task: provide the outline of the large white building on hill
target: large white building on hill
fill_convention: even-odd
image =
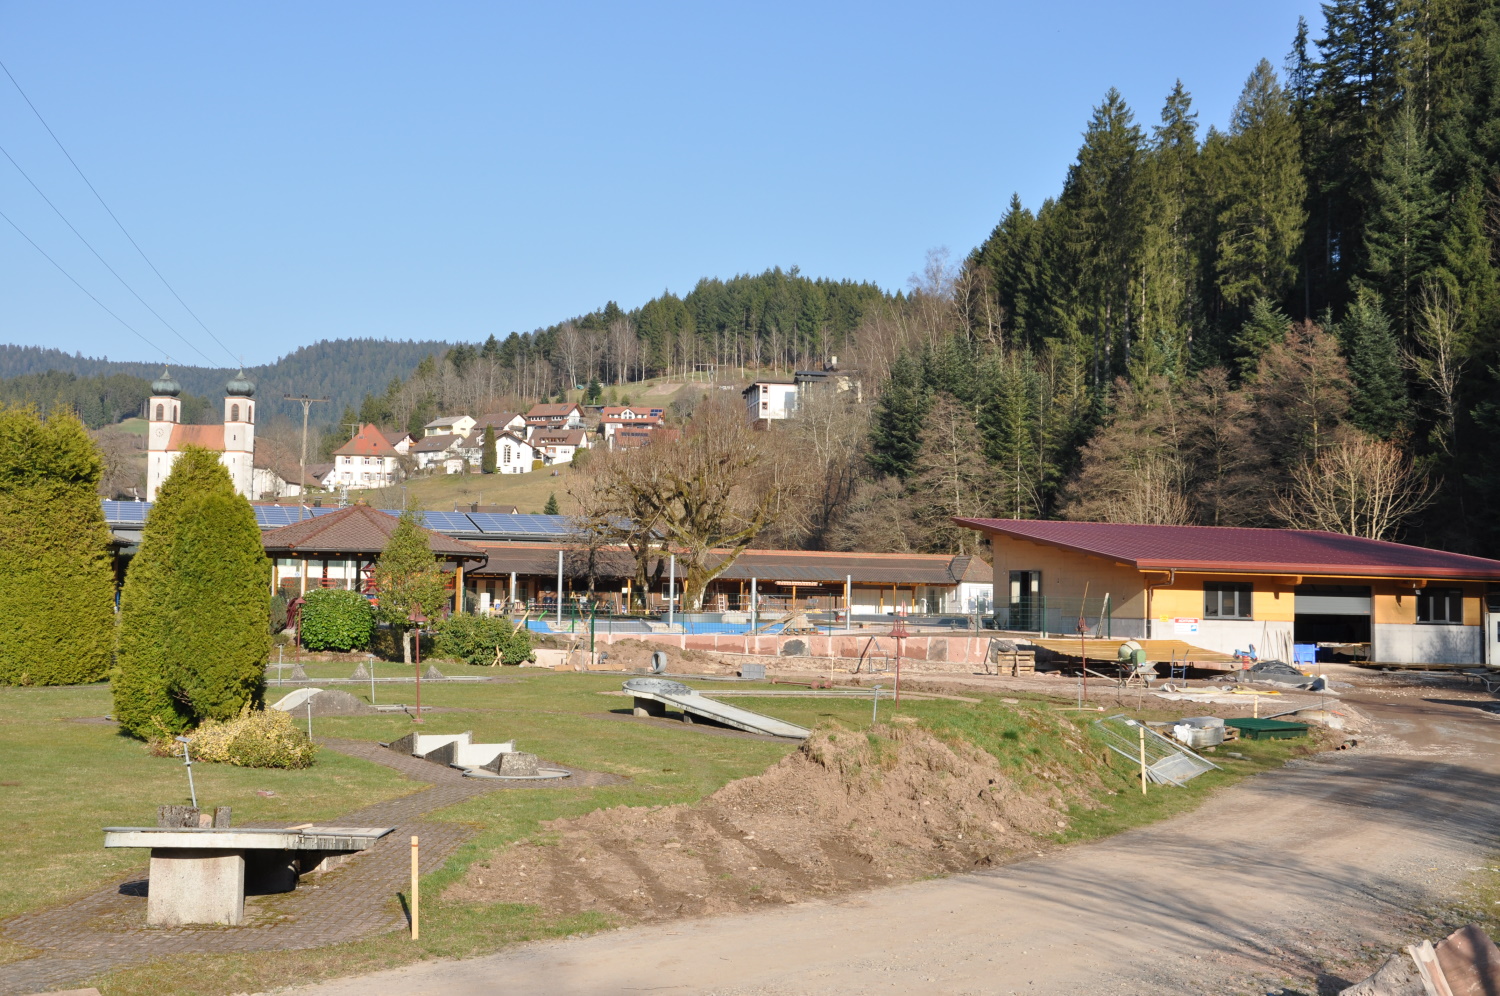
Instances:
[[[219,452],[221,462],[228,470],[236,491],[248,498],[255,498],[254,437],[255,416],[254,385],[241,371],[225,385],[223,425],[185,425],[180,422],[180,384],[164,369],[162,376],[153,382],[148,412],[148,454],[146,500],[153,501],[181,451],[186,445],[194,445]]]

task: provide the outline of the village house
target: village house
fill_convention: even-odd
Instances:
[[[439,417],[424,425],[424,437],[432,437],[444,435],[452,435],[467,436],[472,430],[476,423],[475,418],[465,415]]]
[[[747,417],[752,422],[766,423],[791,417],[796,410],[798,389],[795,382],[762,380],[753,382],[741,392],[745,400]]]
[[[537,457],[533,445],[516,431],[504,431],[496,437],[495,473],[516,474],[530,472]]]
[[[601,409],[598,431],[603,437],[606,448],[613,448],[615,433],[624,428],[641,429],[648,430],[663,423],[664,409],[624,406],[606,406]]]
[[[192,445],[219,452],[220,461],[227,469],[236,492],[248,498],[257,498],[254,455],[255,445],[255,385],[240,372],[225,385],[223,425],[181,425],[181,386],[164,368],[162,376],[151,384],[152,394],[148,401],[147,470],[146,501],[152,501],[185,446]]]
[[[447,472],[457,472],[447,469],[450,460],[461,464],[462,460],[457,451],[460,445],[465,441],[465,437],[457,434],[428,435],[412,444],[410,452],[418,470],[428,470],[439,466]]]
[[[333,488],[364,489],[385,487],[397,483],[400,477],[399,455],[386,434],[372,424],[362,424],[348,442],[334,451],[334,471],[326,486]]]
[[[560,430],[538,429],[533,431],[530,440],[538,457],[547,465],[554,465],[572,462],[577,451],[581,449],[589,449],[588,435],[581,429],[566,429]]]
[[[584,424],[584,411],[580,405],[572,403],[561,404],[536,404],[524,416],[526,424],[530,429],[570,429],[581,428]]]
[[[514,432],[524,436],[527,431],[527,423],[524,414],[513,412],[502,412],[483,415],[476,419],[474,429],[480,431],[488,432],[493,429],[502,432]]]

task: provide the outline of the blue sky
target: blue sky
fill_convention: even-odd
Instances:
[[[256,364],[323,337],[474,339],[532,329],[616,301],[628,309],[666,288],[685,294],[699,278],[799,265],[804,273],[902,286],[934,246],[960,256],[987,235],[1014,190],[1031,206],[1058,191],[1092,104],[1116,85],[1148,126],[1178,76],[1193,93],[1202,124],[1224,124],[1245,77],[1262,56],[1280,67],[1301,13],[1318,29],[1317,3],[1286,0],[1132,3],[777,4],[155,3],[0,4],[0,57],[147,254],[230,351]],[[203,363],[229,360],[162,287],[88,192],[9,82],[0,75],[0,142],[119,273],[192,344],[186,344],[142,307],[64,226],[9,162],[0,157],[0,210],[154,345],[131,336],[0,220],[0,341],[44,345],[113,358]]]

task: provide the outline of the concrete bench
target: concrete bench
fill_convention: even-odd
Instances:
[[[247,874],[252,887],[265,892],[292,891],[299,875],[327,868],[348,855],[367,849],[395,828],[311,826],[294,829],[147,827],[105,827],[105,847],[142,847],[150,849],[147,922],[152,925],[216,924],[237,925],[243,924]]]

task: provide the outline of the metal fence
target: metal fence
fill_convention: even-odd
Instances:
[[[1039,595],[1033,598],[1020,600],[997,606],[990,624],[992,629],[1022,632],[1032,632],[1044,635],[1068,635],[1083,634],[1098,638],[1110,638],[1113,623],[1111,597],[1069,598]]]

